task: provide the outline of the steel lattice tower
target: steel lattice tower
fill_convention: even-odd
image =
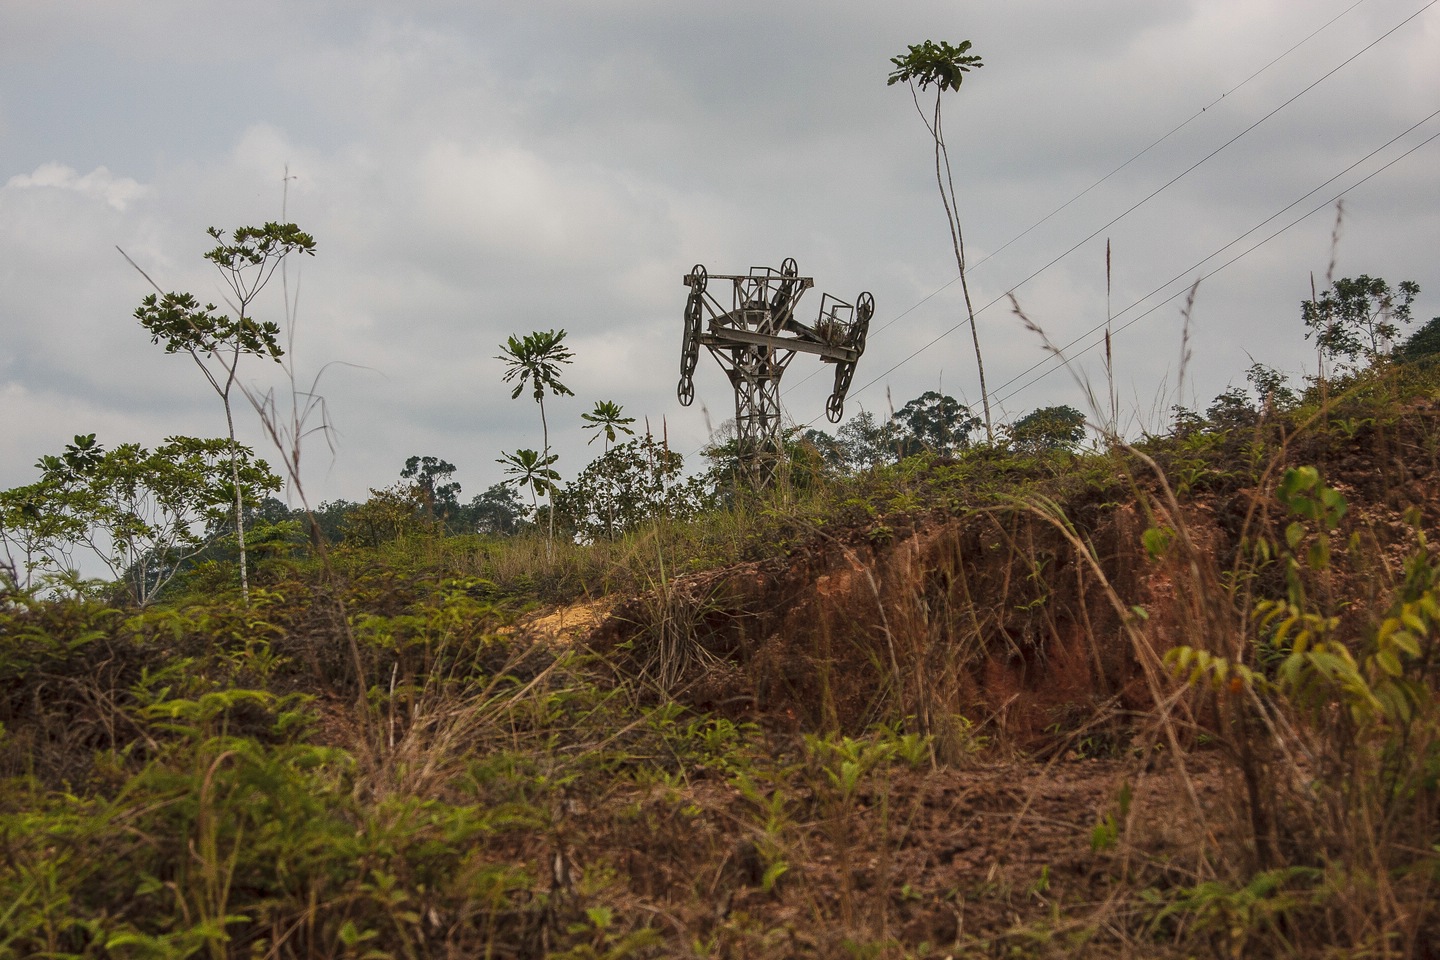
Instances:
[[[710,275],[699,263],[683,279],[690,292],[686,306],[678,398],[687,407],[694,398],[693,376],[700,346],[704,345],[724,368],[735,392],[738,461],[742,472],[755,490],[770,485],[782,460],[780,382],[786,368],[797,352],[811,353],[836,366],[834,389],[825,406],[831,423],[841,420],[844,399],[862,352],[874,306],[873,297],[866,291],[852,304],[824,294],[816,323],[810,327],[794,319],[795,307],[805,290],[813,286],[813,278],[799,276],[795,259],[787,258],[779,269],[755,266],[747,275]],[[709,289],[711,281],[729,282],[730,294],[728,306]]]

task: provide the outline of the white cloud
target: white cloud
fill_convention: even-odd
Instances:
[[[533,284],[525,296],[571,310],[598,298],[607,299],[607,288],[624,285],[624,275],[656,255],[673,255],[679,235],[665,207],[601,167],[537,153],[520,145],[439,141],[426,148],[418,163],[415,178],[417,194],[416,224],[428,233],[425,251],[472,264],[485,277],[502,270],[521,282]]]
[[[148,189],[129,177],[115,177],[103,165],[82,176],[73,168],[56,163],[46,163],[36,168],[32,173],[11,176],[4,188],[17,190],[38,189],[51,189],[71,191],[102,201],[115,210],[123,213],[133,201],[145,195]]]

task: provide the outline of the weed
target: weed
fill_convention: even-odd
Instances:
[[[1127,823],[1130,816],[1133,799],[1133,792],[1130,785],[1127,781],[1122,785],[1112,809],[1103,815],[1091,831],[1090,844],[1092,852],[1099,852],[1114,848],[1120,839],[1122,826]]]
[[[1320,876],[1317,869],[1296,866],[1257,873],[1241,886],[1234,887],[1219,881],[1208,882],[1180,891],[1178,896],[1167,902],[1151,890],[1145,897],[1156,908],[1151,924],[1152,932],[1171,928],[1174,935],[1198,936],[1210,940],[1217,957],[1248,957],[1257,942],[1266,943],[1265,951],[1293,952],[1294,946],[1285,932],[1293,926],[1292,915],[1313,903],[1313,895],[1308,888]]]

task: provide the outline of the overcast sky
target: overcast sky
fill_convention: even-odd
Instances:
[[[281,219],[284,170],[289,169],[287,217],[315,236],[319,250],[288,276],[299,293],[295,362],[306,381],[328,363],[321,385],[337,432],[334,458],[321,441],[307,449],[306,486],[312,499],[355,498],[394,481],[412,453],[453,461],[466,500],[501,479],[500,452],[540,446],[538,410],[526,396],[512,402],[496,356],[507,335],[564,327],[577,357],[563,378],[577,395],[546,404],[567,480],[597,453],[579,419],[598,400],[616,400],[690,456],[734,409],[721,367],[701,356],[692,408],[675,400],[686,273],[697,261],[715,275],[794,258],[816,284],[799,311],[814,314],[824,290],[847,300],[868,289],[878,307],[846,410],[884,413],[934,388],[980,408],[980,394],[926,132],[904,87],[886,87],[889,59],[920,40],[971,40],[985,63],[944,106],[991,398],[1001,422],[1048,404],[1086,405],[1070,374],[1054,367],[1008,306],[1008,290],[1056,341],[1087,346],[1113,314],[1115,369],[1129,429],[1157,428],[1172,402],[1202,408],[1256,360],[1298,376],[1315,370],[1298,305],[1331,266],[1336,195],[1346,196],[1334,272],[1419,282],[1418,321],[1440,314],[1440,141],[1440,17],[1433,0],[951,0],[691,3],[635,0],[505,3],[452,0],[254,0],[242,5],[195,0],[6,0],[0,21],[0,488],[33,481],[35,459],[90,431],[106,444],[225,433],[221,407],[189,360],[154,347],[131,314],[150,287],[115,251],[119,245],[163,287],[222,302],[204,230]],[[787,414],[821,426],[832,370],[801,354],[784,378]],[[1184,383],[1178,378],[1184,291],[1198,278]],[[244,364],[246,383],[279,384],[273,364]],[[261,316],[284,319],[278,285],[260,299]],[[242,413],[241,436],[269,455],[253,415]],[[1107,305],[1105,241],[1114,259]],[[1093,350],[1076,364],[1099,376]]]

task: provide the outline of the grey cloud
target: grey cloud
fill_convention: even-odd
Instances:
[[[539,442],[534,404],[510,400],[494,356],[506,334],[565,326],[579,355],[567,379],[579,396],[554,404],[552,422],[567,476],[588,458],[577,418],[596,399],[617,399],[689,453],[705,439],[704,418],[673,400],[683,273],[697,260],[722,273],[795,256],[820,289],[847,297],[870,288],[880,308],[851,409],[881,410],[935,386],[979,402],[964,330],[924,347],[962,318],[954,274],[924,131],[904,89],[885,87],[888,58],[921,39],[973,39],[987,63],[945,107],[977,297],[992,386],[1019,377],[1004,401],[1011,413],[1079,399],[1064,371],[1016,394],[1042,350],[1009,311],[1004,293],[1411,11],[1396,0],[1368,3],[1018,242],[999,248],[1349,4],[1090,2],[738,4],[705,7],[648,0],[517,5],[439,0],[252,4],[246,8],[169,0],[127,9],[94,0],[5,6],[0,23],[0,215],[0,393],[24,418],[0,429],[0,484],[24,482],[37,442],[61,443],[87,417],[110,430],[162,435],[170,424],[205,432],[210,399],[179,358],[162,356],[128,317],[147,287],[112,250],[122,244],[166,287],[219,296],[203,262],[204,228],[278,218],[283,166],[290,164],[289,214],[319,238],[319,255],[298,272],[301,329],[296,359],[306,374],[335,359],[323,383],[342,435],[336,461],[320,446],[310,459],[317,496],[356,496],[396,478],[405,456],[427,452],[457,462],[468,493],[498,480],[497,452]],[[1027,311],[1063,343],[1106,319],[1103,240],[1115,247],[1115,311],[1179,273],[1178,290],[1203,271],[1191,266],[1423,114],[1440,77],[1425,36],[1436,16],[1428,14],[1018,291]],[[1203,284],[1194,319],[1195,366],[1186,375],[1203,404],[1254,358],[1298,371],[1309,355],[1295,319],[1309,272],[1328,262],[1331,212],[1325,211]],[[1428,317],[1437,293],[1434,147],[1360,188],[1349,200],[1340,269],[1419,280]],[[1168,304],[1116,340],[1128,394],[1146,409],[1177,377],[1179,303]],[[785,404],[802,421],[820,416],[830,372],[795,363]],[[731,416],[728,386],[712,363],[696,379],[714,425]],[[275,385],[276,370],[249,366],[251,382]],[[280,316],[277,293],[262,308]]]

